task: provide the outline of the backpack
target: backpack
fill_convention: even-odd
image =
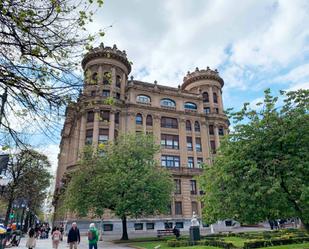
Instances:
[[[95,230],[89,230],[88,233],[88,240],[92,241],[93,240],[96,238],[96,234]]]

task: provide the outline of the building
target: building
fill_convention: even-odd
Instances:
[[[223,80],[219,75],[217,70],[206,69],[200,70],[196,68],[194,72],[188,72],[181,85],[177,88],[160,85],[156,82],[151,83],[135,80],[132,75],[129,80],[128,77],[132,68],[125,51],[120,51],[116,46],[104,48],[103,44],[86,54],[82,61],[85,76],[83,92],[77,102],[68,106],[62,134],[56,182],[55,203],[57,211],[57,196],[61,193],[61,189],[66,180],[66,172],[73,170],[77,163],[80,152],[85,144],[91,144],[95,146],[113,139],[120,133],[138,132],[155,134],[156,142],[162,146],[161,154],[157,155],[157,159],[161,162],[161,166],[169,169],[174,177],[175,191],[171,205],[171,212],[170,216],[148,217],[140,220],[128,220],[128,231],[163,229],[168,226],[177,225],[180,229],[189,226],[193,211],[201,215],[201,204],[198,197],[202,194],[194,177],[201,174],[202,170],[200,166],[202,162],[211,163],[212,158],[220,144],[220,137],[228,132],[228,120],[223,111],[222,94]],[[121,230],[121,221],[107,213],[104,219],[104,230],[114,232]],[[56,217],[59,221],[62,217]]]

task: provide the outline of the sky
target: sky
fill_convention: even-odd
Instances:
[[[187,71],[194,71],[196,67],[218,69],[220,76],[224,79],[223,98],[225,108],[233,107],[238,110],[244,102],[257,103],[263,98],[263,91],[269,87],[275,95],[281,90],[295,90],[301,88],[309,89],[309,0],[232,0],[124,0],[105,0],[102,8],[97,11],[93,22],[88,27],[89,32],[96,32],[100,29],[105,29],[106,34],[103,41],[107,47],[116,44],[119,49],[126,50],[129,60],[133,62],[132,73],[135,79],[150,82],[157,80],[159,84],[177,87],[181,83]],[[59,149],[60,133],[58,137],[42,146],[40,150],[49,156],[55,171],[57,163],[57,156]]]

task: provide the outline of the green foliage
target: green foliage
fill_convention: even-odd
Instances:
[[[154,155],[158,152],[159,147],[155,145],[153,137],[141,135],[137,136],[133,135],[124,135],[117,138],[114,142],[109,144],[94,152],[91,147],[86,147],[79,168],[73,175],[68,187],[66,195],[66,205],[68,209],[77,213],[83,216],[91,214],[101,217],[105,208],[112,210],[119,218],[130,217],[135,218],[143,216],[159,214],[166,211],[170,200],[173,187],[169,173],[161,167],[157,167],[157,163],[154,159]]]
[[[309,224],[309,111],[309,90],[301,90],[294,92],[281,92],[280,101],[283,97],[283,105],[280,106],[279,98],[270,96],[270,90],[266,90],[264,102],[258,105],[257,109],[253,109],[246,103],[240,112],[229,113],[235,124],[234,130],[221,144],[219,152],[214,161],[214,166],[208,165],[200,179],[201,187],[206,193],[203,199],[205,207],[203,217],[209,224],[220,219],[233,218],[241,222],[252,223],[270,219],[289,217],[300,217],[305,224]]]
[[[1,144],[5,144],[12,140],[19,145],[24,144],[23,135],[35,128],[49,135],[53,135],[50,125],[54,128],[57,119],[63,113],[69,100],[77,97],[81,82],[80,77],[74,73],[79,69],[81,57],[86,47],[92,47],[90,45],[105,34],[101,29],[97,34],[89,35],[84,26],[91,21],[96,9],[103,5],[103,0],[60,0],[13,0],[0,0],[0,33],[1,37],[0,44],[1,55],[0,70],[0,123],[1,133],[7,135],[0,138]],[[12,125],[12,120],[17,120],[18,123],[25,123],[23,128],[19,129]],[[32,122],[24,122],[26,117]]]

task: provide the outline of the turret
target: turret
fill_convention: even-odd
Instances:
[[[127,77],[131,70],[131,65],[127,58],[126,52],[118,49],[116,45],[112,47],[104,47],[102,42],[100,46],[89,51],[84,57],[82,61],[82,67],[84,70],[84,94],[93,97],[97,96],[108,97],[113,97],[119,100],[124,100],[125,96],[125,87],[127,83]]]
[[[204,110],[206,114],[215,113],[219,114],[223,113],[222,92],[222,88],[224,84],[223,79],[219,75],[217,69],[213,70],[212,71],[208,66],[207,69],[198,70],[200,68],[196,68],[194,72],[188,72],[186,76],[184,77],[182,86],[181,87],[182,90],[188,91],[196,93],[201,93],[203,97]]]

